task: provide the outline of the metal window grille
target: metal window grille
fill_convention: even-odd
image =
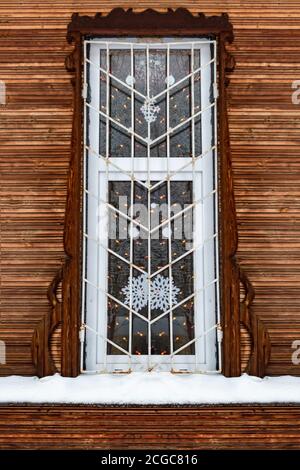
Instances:
[[[96,39],[84,41],[84,163],[82,305],[81,348],[81,372],[123,372],[148,370],[182,372],[220,372],[222,334],[220,326],[218,248],[218,213],[216,117],[217,88],[216,83],[216,41],[207,39],[190,39],[180,40],[164,38],[152,40],[131,38],[106,40]]]

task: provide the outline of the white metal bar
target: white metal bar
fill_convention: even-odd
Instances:
[[[86,231],[86,192],[85,194],[86,186],[86,148],[84,148],[83,151],[83,231]],[[85,314],[86,296],[85,283],[82,283],[81,317],[81,324],[83,324],[85,320]],[[84,103],[83,104],[84,113],[83,126],[83,137],[85,143],[87,139],[87,132],[86,125],[87,127],[86,105],[87,95],[85,92],[83,99]],[[85,91],[87,87],[87,69],[86,65],[87,51],[87,45],[84,41],[84,62],[83,81],[83,85]],[[86,275],[86,245],[87,241],[84,239],[82,250],[82,272],[85,277]],[[85,339],[81,337],[80,350],[80,368],[83,369],[84,361],[84,345]]]
[[[129,265],[131,265],[130,261],[123,257],[119,254],[108,247],[104,245],[96,238],[94,238],[90,236],[86,233],[83,233],[83,236],[89,240],[93,241],[94,242],[99,246],[103,248],[107,253],[109,253],[123,261],[125,263]],[[133,263],[132,262],[132,267],[137,270],[143,274],[148,274],[143,269]]]
[[[101,203],[107,204],[107,208],[108,208],[115,212],[120,216],[128,220],[129,221],[131,220],[129,216],[123,212],[121,211],[111,204],[106,202],[106,201],[94,194],[87,190],[84,191],[90,196],[94,198],[99,202],[103,202]],[[147,232],[148,232],[148,229],[142,224],[137,220],[134,219],[133,218],[132,223],[141,228]]]
[[[147,125],[147,176],[148,190],[147,197],[148,219],[148,242],[147,246],[148,250],[148,276],[147,280],[148,286],[148,347],[148,369],[150,369],[151,347],[151,339],[152,339],[150,322],[151,320],[151,283],[150,279],[151,271],[151,192],[150,188],[151,184],[150,165],[151,150],[150,148],[151,130],[150,123],[148,120]],[[149,45],[146,48],[146,89],[147,99],[149,102],[150,96],[150,66],[149,49]]]
[[[213,153],[210,152],[203,163],[203,172],[201,173],[202,183],[202,199],[209,194],[214,193],[213,197],[205,199],[202,205],[202,214],[203,238],[215,233],[214,220],[214,211],[213,204],[216,192],[214,178],[214,169]],[[201,130],[202,151],[212,147],[214,130],[212,125],[215,100],[211,98],[211,92],[213,83],[211,66],[201,71],[201,109],[206,109],[206,112],[202,114],[201,123]],[[204,312],[202,326],[204,331],[208,329],[214,324],[216,324],[216,293],[217,283],[211,288],[205,288],[201,297]],[[210,244],[202,247],[202,281],[205,286],[208,284],[211,277],[218,277],[215,272],[215,245],[214,241]],[[207,335],[200,344],[198,341],[198,347],[203,347],[204,360],[208,367],[216,367],[217,363],[217,359],[214,352],[216,347],[216,339],[214,335]],[[200,52],[200,57],[201,63],[206,63],[211,57],[211,50],[209,45],[205,45]],[[214,106],[210,107],[212,103]]]
[[[103,340],[112,345],[118,349],[122,352],[127,355],[131,354],[120,346],[115,343],[102,335],[96,330],[95,330],[87,325],[87,324],[82,325],[87,329],[94,333],[96,335],[102,338]]]
[[[192,203],[184,208],[184,209],[177,213],[172,216],[170,214],[170,218],[168,215],[168,218],[152,229],[151,230],[150,232],[151,234],[155,232],[164,226],[168,224],[179,217],[186,213],[187,211],[192,209],[196,204],[197,203]]]
[[[190,40],[184,39],[181,41],[173,41],[168,39],[168,42],[164,43],[164,42],[160,43],[154,42],[153,43],[149,42],[142,42],[138,41],[138,43],[136,38],[132,38],[131,42],[127,41],[119,41],[112,38],[110,41],[98,39],[85,40],[86,43],[99,44],[105,46],[108,42],[112,50],[114,45],[121,46],[129,46],[133,45],[134,49],[144,49],[148,46],[151,48],[160,48],[164,49],[168,43],[171,47],[176,46],[180,46],[180,48],[186,48],[184,47],[190,48],[189,44],[190,45],[194,44],[194,48],[195,46],[205,44],[214,43],[217,41],[208,39],[198,40],[200,39]],[[161,39],[164,41],[164,38]]]
[[[171,265],[173,265],[197,250],[198,248],[202,248],[203,244],[207,243],[213,239],[218,239],[218,233],[214,233],[212,236],[205,238],[203,242],[192,248],[185,253],[171,261]],[[127,259],[123,257],[119,254],[111,249],[102,244],[98,239],[91,236],[84,232],[83,235],[86,238],[94,242],[100,246],[109,253],[117,257],[125,263],[129,265],[131,264]],[[150,275],[151,279],[156,276],[163,271],[169,268],[170,264],[168,263]],[[133,268],[137,270],[143,274],[147,275],[148,273],[134,263],[131,263]]]
[[[169,84],[163,91],[152,97],[154,101],[155,101],[166,93],[180,85],[182,83],[190,78],[194,75],[199,72],[204,68],[208,66],[216,60],[214,59],[213,59],[201,66],[192,72],[191,72],[173,84],[169,86]],[[112,74],[101,67],[99,67],[100,71],[104,73],[104,74],[108,74],[110,78],[116,81],[130,91],[133,92],[139,96],[144,100],[146,99],[146,96],[128,84]],[[98,67],[92,61],[88,60],[87,62],[96,67]]]
[[[167,152],[167,194],[168,216],[168,257],[169,265],[168,269],[169,273],[169,304],[170,308],[169,319],[169,336],[170,352],[172,355],[173,349],[173,323],[172,300],[172,286],[173,282],[172,273],[172,246],[171,223],[171,200],[170,173],[170,136],[168,133],[167,138],[167,144],[166,148]],[[170,96],[169,85],[167,81],[166,107],[167,131],[170,127]],[[168,80],[170,73],[170,49],[168,44],[167,51],[167,66],[166,75]]]
[[[191,84],[191,113],[192,117],[194,114],[195,104],[195,100],[194,79],[194,73],[193,75],[194,67],[194,48],[192,44],[191,53],[191,78],[190,76]],[[191,135],[192,133],[192,158],[194,162],[195,154],[195,121],[196,120],[192,119],[192,129]]]
[[[152,274],[151,273],[151,278],[155,277],[157,275],[166,269],[171,265],[172,266],[189,255],[196,251],[197,251],[197,249],[202,247],[202,245],[213,239],[217,239],[218,238],[218,234],[216,232],[215,234],[207,238],[201,243],[187,251],[183,254],[177,258],[176,258],[166,265],[160,268]]]
[[[195,74],[201,70],[201,68],[203,68],[210,65],[214,60],[213,58],[212,60],[205,64],[201,67],[201,66],[193,72],[187,75],[173,84],[169,86],[164,90],[153,97],[154,100],[156,100],[162,96],[167,92],[178,86],[186,80],[188,80],[191,76],[191,75]],[[147,98],[143,94],[129,85],[128,84],[117,77],[110,72],[108,72],[100,66],[99,70],[105,74],[107,74],[110,78],[114,80],[123,86],[127,89],[132,92],[132,91],[139,96],[144,99]],[[98,67],[92,61],[88,60],[87,61],[88,63],[93,66]]]
[[[107,70],[106,75],[106,115],[107,113],[106,120],[106,161],[107,161],[109,157],[110,143],[110,128],[109,124],[110,122],[108,118],[108,117],[110,113],[110,76],[109,72],[110,68],[110,63],[109,48],[107,44],[106,53],[106,66]],[[101,66],[100,69],[101,71]]]
[[[206,261],[205,252],[204,238],[205,236],[204,232],[204,228],[201,233],[202,235],[202,239],[201,243],[202,243],[201,249],[202,259],[202,267],[201,265],[202,273],[202,299],[201,297],[202,303],[202,311],[205,313],[202,315],[203,329],[205,332],[206,324],[206,311],[205,294],[205,290],[204,286],[206,281],[205,276],[205,265]],[[205,227],[205,211],[204,204],[201,205],[202,218],[201,216],[202,222],[202,226]],[[203,173],[201,173],[201,190],[202,200],[204,196],[203,191],[204,182],[203,181]],[[204,349],[205,361],[206,363],[206,356],[207,358],[206,349],[206,345],[204,345]],[[199,335],[198,334],[197,339],[198,341],[203,336]],[[200,347],[199,341],[198,343],[198,347]],[[199,323],[200,322],[200,318],[198,318]]]
[[[218,282],[218,278],[216,278],[203,287],[197,289],[191,294],[187,297],[183,299],[183,300],[176,304],[171,308],[174,310],[178,308],[178,307],[192,298],[198,293],[203,292],[203,290],[210,286],[215,284]],[[151,320],[151,324],[155,323],[156,322],[164,316],[170,313],[170,309],[169,309],[167,310],[158,316]]]
[[[202,114],[209,109],[215,106],[215,102],[211,103],[206,107],[195,113],[185,120],[178,124],[173,128],[170,129],[165,133],[155,139],[151,141],[151,144],[152,146],[162,139],[166,137],[168,134],[172,134],[184,125]]]
[[[148,143],[146,139],[143,138],[143,137],[129,129],[121,123],[117,121],[110,116],[105,113],[98,108],[92,106],[91,104],[87,103],[87,106],[91,109],[92,109],[96,112],[97,112],[106,119],[106,117],[109,121],[114,123],[114,124],[122,129],[131,135],[133,132],[133,135],[144,143],[146,144]]]
[[[204,203],[200,207],[201,213],[201,223],[202,227],[201,234],[201,250],[200,254],[201,258],[201,267],[202,295],[199,303],[197,295],[197,308],[200,308],[203,314],[200,318],[198,315],[197,321],[198,325],[196,324],[198,331],[201,329],[198,326],[201,321],[202,325],[203,331],[205,331],[206,325],[206,316],[205,289],[204,287],[206,282],[205,275],[205,265],[206,261],[205,254],[205,247],[204,243],[205,233],[205,212]],[[202,335],[197,334],[195,346],[196,363],[196,367],[198,366],[198,362],[200,355],[200,350],[201,346],[204,356],[204,362],[206,362],[207,354],[206,348],[206,344],[202,345],[199,340],[202,338]],[[200,72],[201,87],[200,100],[200,105],[201,109],[206,105],[202,104],[205,103],[203,97],[206,96],[204,88],[209,85],[205,81],[202,73]],[[205,149],[204,145],[206,142],[205,135],[204,137],[205,131],[203,123],[203,115],[201,115],[201,153]],[[200,173],[201,185],[201,200],[204,200],[204,172]],[[203,59],[202,49],[200,52],[200,67]]]
[[[171,221],[172,220],[178,217],[190,209],[194,206],[201,203],[211,196],[217,192],[217,190],[215,189],[205,196],[200,198],[196,201],[187,206],[181,211],[175,214],[171,217]],[[112,210],[116,212],[121,216],[130,220],[130,217],[126,214],[118,209],[114,206],[109,203],[108,202],[108,207]],[[163,221],[163,222],[152,229],[151,230],[152,233],[156,231],[163,226],[167,224],[169,220],[167,219]],[[84,191],[90,196],[96,199],[100,202],[106,202],[102,198],[98,198],[95,194],[87,190]],[[149,231],[147,227],[146,227],[137,220],[133,219],[133,223],[148,232]]]
[[[113,300],[120,305],[130,311],[130,308],[124,303],[115,297],[111,294],[105,291],[100,285],[96,285],[87,279],[85,278],[82,280],[85,282],[96,289],[106,294],[107,296],[108,297]],[[133,313],[147,323],[148,321],[148,319],[133,309],[131,309]]]
[[[99,69],[102,72],[109,78],[110,78],[123,86],[130,91],[144,99],[146,98],[145,95],[144,95],[137,90],[132,87],[125,82],[124,82],[120,79],[114,75],[109,71],[107,71],[100,66]],[[98,67],[92,61],[88,60],[87,62],[91,65]]]
[[[107,203],[109,200],[109,170],[108,161],[110,149],[110,122],[107,117],[105,120],[105,154],[106,160],[105,171],[106,199]],[[107,43],[106,48],[106,72],[107,70],[106,79],[106,114],[109,115],[110,111],[110,77],[108,73],[110,69],[110,63],[109,46]],[[108,259],[109,253],[106,249],[106,254],[104,262],[105,264],[106,277],[105,282],[105,290],[107,294],[109,287],[108,276],[108,269],[109,263]],[[108,306],[107,301],[104,310],[103,308],[104,316],[103,320],[105,323],[106,333],[107,335],[108,321]],[[104,366],[106,369],[107,355],[107,346],[105,343],[104,360]],[[109,247],[109,240],[106,240],[107,249]],[[101,188],[98,187],[98,191],[100,192]],[[99,264],[99,256],[97,261]],[[101,65],[101,59],[100,61],[100,67]],[[100,98],[98,102],[100,104]],[[100,250],[98,248],[97,252]],[[100,281],[98,278],[98,283]],[[96,271],[99,272],[99,269]],[[96,149],[99,151],[100,149]],[[96,237],[99,239],[100,237]],[[97,124],[100,125],[100,123]]]
[[[192,115],[184,121],[183,121],[178,124],[173,128],[168,129],[166,133],[162,134],[154,140],[151,141],[150,132],[148,132],[147,140],[135,132],[125,126],[121,123],[109,116],[98,108],[93,107],[91,104],[87,103],[87,106],[97,112],[101,115],[106,119],[106,118],[113,123],[118,126],[129,134],[133,134],[136,138],[140,140],[149,147],[154,145],[158,142],[163,139],[169,134],[171,134],[175,132],[183,126],[203,113],[209,109],[215,106],[215,101],[203,109],[200,110]],[[148,121],[148,127],[150,127],[150,123]]]
[[[129,234],[130,246],[130,277],[129,275],[130,283],[129,282],[130,290],[130,300],[129,307],[130,305],[129,322],[129,331],[128,335],[129,349],[130,355],[132,352],[132,328],[133,324],[132,317],[132,290],[133,272],[134,252],[132,222],[131,222]],[[134,82],[133,78],[134,76],[134,60],[133,45],[131,45],[130,52],[131,71],[131,75],[133,83],[131,93],[131,128],[134,133],[135,119],[135,107]],[[130,186],[130,217],[132,221],[133,219],[134,192],[134,181],[131,177]],[[134,174],[134,163],[135,145],[135,141],[133,133],[131,135],[131,167],[132,177]]]
[[[131,173],[115,163],[112,158],[109,157],[108,159],[102,155],[98,152],[97,152],[89,146],[85,144],[85,148],[98,158],[101,159],[105,163],[107,162],[108,164],[117,169],[121,173],[127,176],[130,180],[132,179],[142,185],[143,187],[148,188],[148,185],[137,179]]]
[[[219,228],[219,202],[218,179],[218,151],[217,128],[217,101],[218,97],[214,96],[215,103],[214,112],[214,141],[215,151],[213,151],[214,165],[214,179],[215,177],[214,185],[215,183],[214,189],[216,190],[215,195],[215,228],[218,232]],[[213,47],[213,53],[215,58],[213,71],[214,75],[213,79],[214,85],[214,91],[218,86],[217,79],[217,65],[216,61],[217,55],[217,44],[214,40]],[[217,323],[221,325],[220,299],[220,286],[219,281],[216,288],[217,303],[216,301],[217,309]],[[218,352],[218,363],[220,370],[222,367],[222,344],[218,340],[217,344]],[[218,277],[220,271],[219,250],[215,243],[216,270]]]
[[[110,165],[121,173],[127,176],[129,180],[133,180],[137,182],[142,186],[148,189],[148,185],[133,175],[132,176],[132,172],[126,170],[114,162],[118,158],[110,158],[106,159],[106,157],[95,151],[91,146],[85,145],[85,149],[87,149],[93,155],[101,160],[105,163],[107,162]],[[172,178],[185,169],[193,164],[193,158],[186,158],[183,160],[187,160],[187,162],[177,169],[170,172],[170,178]],[[214,150],[215,150],[216,146],[214,145],[206,151],[195,157],[194,162],[195,164],[202,159],[209,153]],[[162,184],[166,182],[167,176],[160,180],[155,183],[156,184],[151,185],[150,190],[153,191]]]
[[[199,335],[198,338],[195,338],[184,345],[177,350],[173,353],[174,355],[177,354],[192,344],[195,343],[196,340],[201,338],[201,337],[205,336],[211,331],[212,331],[217,328],[218,324],[214,325],[210,328]]]
[[[201,66],[197,69],[195,71],[191,72],[173,84],[169,86],[161,92],[154,96],[153,99],[156,100],[174,88],[181,84],[185,81],[189,79],[198,72],[202,71],[200,70],[210,65],[213,61],[214,60],[212,60]]]
[[[84,97],[86,97],[85,113],[88,118],[86,124],[86,132],[84,138],[89,140],[89,145],[95,149],[99,149],[99,137],[98,114],[94,112],[88,105],[99,106],[99,92],[100,80],[98,69],[89,67],[88,82],[85,87]],[[89,197],[86,186],[88,184],[88,190],[95,192],[98,196],[98,183],[97,162],[91,158],[90,152],[85,149],[87,153],[85,162],[86,182],[83,197],[85,198],[86,210],[86,231],[92,236],[97,237],[98,224],[97,223],[97,199]],[[97,308],[98,302],[98,293],[92,289],[87,285],[82,285],[83,289],[87,308],[86,309],[85,321],[96,329],[100,328],[99,317]],[[97,283],[98,272],[97,271],[97,246],[86,239],[86,250],[85,255],[86,261],[85,276]],[[98,356],[100,344],[97,344],[97,339],[91,336],[90,332],[86,332],[85,336],[86,342],[89,346],[84,350],[86,367],[91,368],[95,366]],[[89,51],[89,55],[96,64],[100,61],[99,49],[91,44]]]
[[[181,172],[186,168],[194,164],[195,164],[210,152],[214,150],[215,146],[212,146],[212,147],[203,153],[202,153],[196,157],[192,158],[186,158],[184,159],[189,160],[183,165],[181,167],[174,171],[170,171],[169,179],[170,177],[170,179],[176,175]],[[166,182],[166,181],[168,177],[167,175],[165,178],[159,181],[153,185],[151,185],[151,192],[162,184]]]
[[[192,119],[191,124],[191,134],[192,156],[192,194],[193,202],[196,198],[195,189],[196,180],[195,179],[195,119]],[[194,61],[194,45],[192,45],[191,50],[191,75],[190,79],[191,83],[191,115],[193,116],[195,112],[195,93],[194,80],[195,74],[193,74],[195,66]],[[195,295],[193,306],[194,335],[194,338],[197,332],[196,327],[196,307],[197,295]],[[195,272],[197,264],[196,263],[196,250],[193,250],[193,268],[194,272],[193,287],[195,291]],[[197,368],[197,354],[196,349],[194,354],[195,360],[195,368]],[[194,217],[198,217],[200,211],[194,211],[193,209],[194,214],[193,215]],[[201,62],[200,67],[201,69]]]

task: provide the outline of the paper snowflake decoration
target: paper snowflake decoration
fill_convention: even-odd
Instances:
[[[173,280],[170,283],[170,279],[159,274],[150,284],[151,310],[160,310],[165,311],[170,308],[170,288],[171,290],[171,296],[172,306],[177,305],[177,296],[181,290],[177,287],[176,287]],[[125,295],[124,304],[130,306],[130,290],[131,292],[131,303],[132,309],[138,312],[148,305],[148,282],[146,273],[137,277],[129,278],[126,286],[121,289],[121,292]]]
[[[137,277],[129,278],[127,285],[123,288],[121,290],[125,297],[124,304],[130,306],[130,291],[131,293],[131,305],[132,309],[138,312],[147,305],[148,301],[148,286],[147,275],[143,274]]]
[[[160,110],[160,107],[155,105],[155,100],[152,98],[147,98],[144,103],[142,107],[140,109],[145,118],[146,122],[150,123],[154,122],[157,118],[157,114]]]
[[[172,306],[177,305],[177,296],[181,290],[175,286],[173,279],[171,278],[165,277],[159,274],[155,278],[152,282],[150,287],[151,305],[151,310],[158,309],[164,311],[170,309],[170,296],[171,298]]]

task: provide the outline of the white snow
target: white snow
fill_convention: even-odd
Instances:
[[[300,377],[285,376],[277,377],[267,377],[263,379],[245,374],[237,378],[226,378],[221,375],[205,375],[199,374],[177,375],[166,372],[158,372],[142,373],[137,372],[126,375],[99,374],[95,375],[81,375],[76,378],[65,378],[57,374],[40,379],[36,377],[9,376],[0,378],[0,403],[74,403],[99,404],[205,404],[290,402],[288,403],[300,403]]]

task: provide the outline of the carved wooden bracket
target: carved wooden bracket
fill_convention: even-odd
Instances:
[[[227,376],[240,376],[240,321],[244,322],[248,329],[252,329],[249,310],[249,306],[253,297],[249,288],[240,311],[239,287],[240,281],[244,283],[246,278],[240,269],[236,257],[238,239],[234,198],[227,111],[227,86],[229,82],[228,73],[234,69],[234,59],[227,49],[227,45],[233,41],[233,30],[227,15],[207,17],[201,13],[194,15],[185,9],[180,8],[162,13],[149,9],[138,13],[130,9],[115,8],[106,16],[99,13],[92,17],[74,14],[68,27],[67,40],[74,45],[73,51],[66,59],[66,68],[72,74],[73,98],[73,122],[66,212],[65,219],[64,244],[66,259],[64,266],[51,285],[53,288],[49,297],[53,310],[52,316],[47,327],[48,340],[55,326],[61,318],[62,322],[62,374],[66,376],[76,376],[79,372],[79,343],[81,275],[81,241],[82,237],[81,216],[82,181],[82,100],[81,96],[82,80],[82,41],[84,37],[104,36],[194,36],[198,37],[205,36],[217,39],[218,49],[218,79],[219,89],[218,112],[218,140],[220,187],[220,220],[221,296],[222,326],[224,335],[223,346],[223,373]],[[54,292],[58,279],[62,279],[62,305],[58,303]]]
[[[245,294],[240,306],[240,320],[247,330],[251,338],[251,353],[246,371],[250,374],[263,377],[265,373],[269,360],[271,346],[268,332],[263,323],[263,322],[254,315],[251,308],[255,295],[254,289],[245,272],[241,267],[240,269],[240,280],[244,288]]]
[[[35,329],[32,342],[32,351],[33,361],[37,369],[37,373],[40,377],[52,374],[56,371],[53,361],[51,357],[49,344],[51,336],[61,320],[61,303],[57,296],[58,287],[62,280],[62,268],[59,268],[48,289],[47,294],[51,310],[49,315],[41,320]]]
[[[246,370],[244,371],[249,372],[250,362],[253,353],[253,349],[254,341],[252,330],[252,323],[253,321],[251,313],[251,306],[255,295],[253,287],[248,278],[246,274],[242,268],[240,268],[239,277],[244,289],[244,297],[240,304],[240,320],[241,324],[245,327],[250,337],[251,341],[251,353]]]
[[[49,326],[49,337],[61,321],[61,302],[57,296],[57,291],[63,277],[63,270],[61,267],[57,272],[49,287],[48,292],[48,298],[52,308],[52,313],[51,320]]]

